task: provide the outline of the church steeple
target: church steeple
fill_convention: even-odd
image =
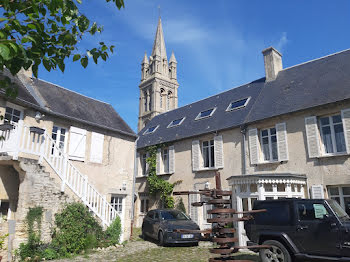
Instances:
[[[169,63],[168,63],[164,37],[163,32],[161,18],[159,18],[151,55],[148,60],[146,52],[141,63],[141,82],[139,86],[140,90],[139,107],[139,112],[138,131],[144,128],[148,121],[158,114],[177,108],[178,103],[177,90],[179,85],[176,78],[177,62],[174,53],[172,53]]]

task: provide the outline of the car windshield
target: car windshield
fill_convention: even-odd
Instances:
[[[169,210],[165,211],[161,211],[161,218],[165,220],[189,220],[189,218],[182,212],[174,210]]]
[[[348,215],[342,208],[335,200],[327,200],[328,203],[333,210],[336,214],[341,220],[350,220],[349,216]]]

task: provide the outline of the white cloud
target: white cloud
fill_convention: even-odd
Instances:
[[[287,35],[287,33],[285,32],[283,32],[277,44],[276,45],[277,50],[281,51],[281,53],[288,42]]]

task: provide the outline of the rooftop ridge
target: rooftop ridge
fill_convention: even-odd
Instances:
[[[46,80],[41,79],[37,78],[36,79],[38,80],[55,86],[68,91],[79,95],[95,101],[103,103],[111,106],[111,104],[88,96],[69,89],[53,83]]]

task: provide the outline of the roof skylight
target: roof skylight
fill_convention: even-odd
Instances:
[[[143,133],[144,135],[149,134],[151,134],[155,132],[159,126],[159,125],[155,126],[149,128]]]
[[[238,100],[231,102],[227,109],[226,110],[226,111],[230,111],[239,109],[245,107],[248,103],[250,99],[250,97],[249,97],[247,98],[246,98]]]
[[[186,117],[184,117],[174,120],[171,122],[170,123],[167,128],[173,127],[181,125],[185,118]]]
[[[214,108],[203,111],[200,112],[195,119],[196,120],[197,120],[210,117],[212,116],[216,109],[216,107]]]

